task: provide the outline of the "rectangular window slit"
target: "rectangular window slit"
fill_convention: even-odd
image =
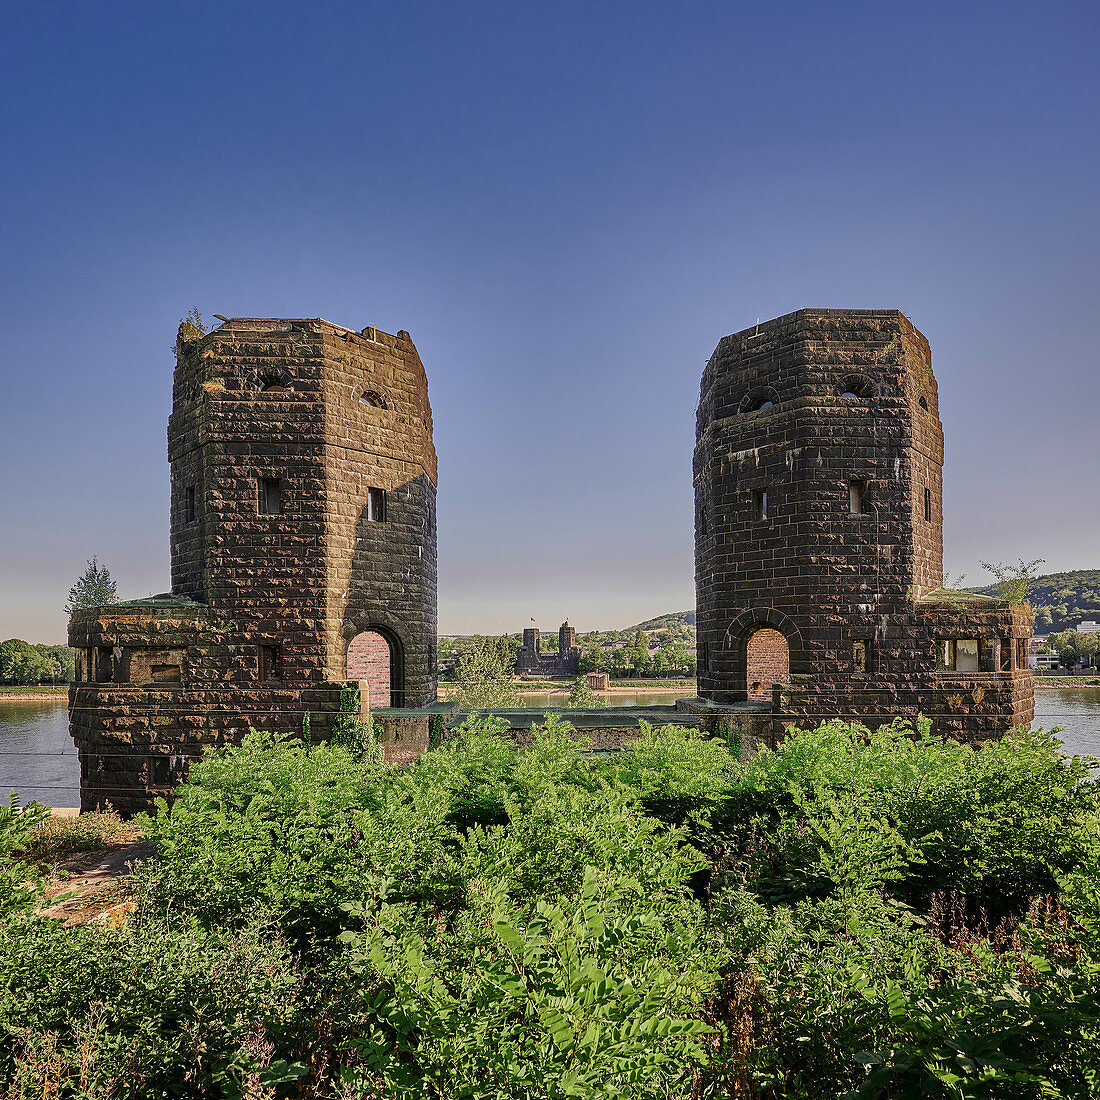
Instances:
[[[930,522],[932,519],[932,509],[931,492],[930,488],[925,487],[924,492],[924,516],[925,520]]]
[[[766,520],[768,517],[768,507],[767,494],[766,490],[760,489],[756,489],[752,491],[752,511],[754,520]]]
[[[283,493],[281,481],[277,478],[259,478],[259,510],[261,514],[275,515],[283,513]]]
[[[282,676],[280,647],[276,645],[267,644],[259,646],[259,676],[262,681],[280,680]]]
[[[97,647],[95,661],[95,681],[102,683],[110,683],[113,679],[113,649],[109,647]]]
[[[386,491],[379,488],[368,488],[367,500],[366,519],[373,522],[383,522],[386,517]]]
[[[865,504],[865,499],[868,483],[864,480],[857,480],[853,479],[849,481],[849,500],[850,514],[862,514],[866,511]]]

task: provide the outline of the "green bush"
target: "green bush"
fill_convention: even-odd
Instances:
[[[308,1034],[309,1012],[301,975],[294,973],[285,944],[253,927],[233,936],[204,931],[186,920],[164,926],[117,933],[92,924],[69,930],[40,918],[25,918],[0,925],[0,1072],[9,1097],[180,1097],[241,1096],[247,1082],[268,1083],[302,1076],[303,1068],[271,1056],[274,1049],[295,1046],[294,1039]]]
[[[32,847],[36,829],[50,817],[50,810],[33,801],[23,808],[16,792],[11,791],[7,807],[0,803],[0,919],[30,908],[41,895],[44,884],[36,868],[21,857]]]
[[[1100,808],[1087,761],[1063,759],[1052,736],[1017,732],[973,750],[897,723],[876,732],[838,722],[791,733],[778,749],[741,764],[725,744],[676,727],[643,727],[631,748],[607,757],[587,755],[568,722],[554,717],[519,750],[493,719],[469,719],[452,739],[403,769],[383,766],[368,753],[256,734],[197,763],[173,804],[143,822],[161,854],[138,874],[136,919],[124,931],[64,929],[16,914],[0,924],[0,1053],[10,1096],[49,1095],[141,1096],[606,1098],[1031,1097],[1097,1095],[1100,1040]]]

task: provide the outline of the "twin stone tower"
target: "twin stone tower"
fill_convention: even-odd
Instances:
[[[172,592],[73,614],[69,642],[78,650],[77,681],[70,692],[71,731],[79,750],[83,809],[106,803],[131,813],[175,786],[207,746],[241,739],[249,727],[300,732],[307,712],[313,735],[329,729],[348,679],[367,683],[373,708],[425,709],[436,701],[436,461],[425,371],[408,333],[349,330],[322,320],[232,319],[209,334],[181,325],[168,434]],[[724,713],[769,711],[777,724],[841,715],[875,724],[898,714],[930,714],[944,733],[976,739],[1032,718],[1032,688],[1025,655],[1032,619],[1027,609],[942,592],[941,480],[943,441],[927,340],[897,311],[803,310],[723,339],[704,371],[694,460],[699,699],[687,707],[716,725]]]

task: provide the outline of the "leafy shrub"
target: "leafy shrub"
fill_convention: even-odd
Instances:
[[[22,807],[17,792],[11,791],[7,807],[0,803],[0,919],[14,913],[31,907],[41,894],[44,885],[36,869],[20,856],[31,847],[36,828],[51,815],[49,809],[34,802]]]
[[[256,927],[231,936],[205,931],[188,922],[115,934],[91,925],[66,930],[38,917],[0,924],[0,1071],[9,1096],[155,1096],[200,1097],[241,1094],[243,1085],[300,1076],[302,1069],[271,1056],[306,1028],[307,1011],[302,977],[294,973],[285,944]]]
[[[586,754],[569,722],[554,717],[518,750],[493,718],[472,719],[451,739],[402,770],[347,749],[256,734],[197,763],[171,808],[164,804],[143,824],[162,852],[139,875],[137,920],[123,932],[60,930],[22,917],[0,922],[0,1056],[13,1095],[43,1095],[47,1069],[59,1095],[99,1095],[79,1082],[120,1082],[135,1095],[443,1097],[735,1097],[739,1098],[1095,1096],[1100,1044],[1100,811],[1087,760],[1064,761],[1052,736],[1019,732],[973,750],[898,722],[877,732],[839,722],[792,734],[777,748],[742,764],[725,745],[680,728],[644,726],[632,747],[606,758]]]

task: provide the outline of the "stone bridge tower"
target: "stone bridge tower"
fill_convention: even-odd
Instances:
[[[723,338],[703,372],[695,460],[697,622],[700,696],[718,705],[770,698],[779,684],[785,710],[810,720],[846,714],[873,725],[899,714],[924,712],[946,731],[973,737],[1032,719],[1031,679],[1020,643],[1032,633],[1028,611],[942,590],[942,490],[943,436],[929,344],[900,311],[806,309]]]
[[[137,809],[176,783],[205,744],[238,738],[249,728],[300,730],[307,710],[315,732],[324,733],[347,679],[368,680],[373,707],[425,707],[436,700],[436,462],[425,372],[408,332],[353,331],[322,320],[232,319],[205,336],[187,324],[180,327],[168,438],[172,591],[161,596],[74,614],[69,643],[79,648],[78,683],[73,687],[71,729],[82,759],[82,805],[111,801],[124,810]]]
[[[435,506],[437,471],[425,370],[406,331],[394,337],[371,328],[357,333],[324,321],[230,320],[202,340],[185,340],[176,373],[168,440],[172,487],[171,530],[173,594],[188,597],[230,616],[249,656],[234,672],[244,681],[258,674],[261,648],[277,647],[282,682],[290,684],[345,680],[348,645],[364,630],[381,634],[389,650],[390,687],[373,705],[420,706],[435,701],[436,549]]]

